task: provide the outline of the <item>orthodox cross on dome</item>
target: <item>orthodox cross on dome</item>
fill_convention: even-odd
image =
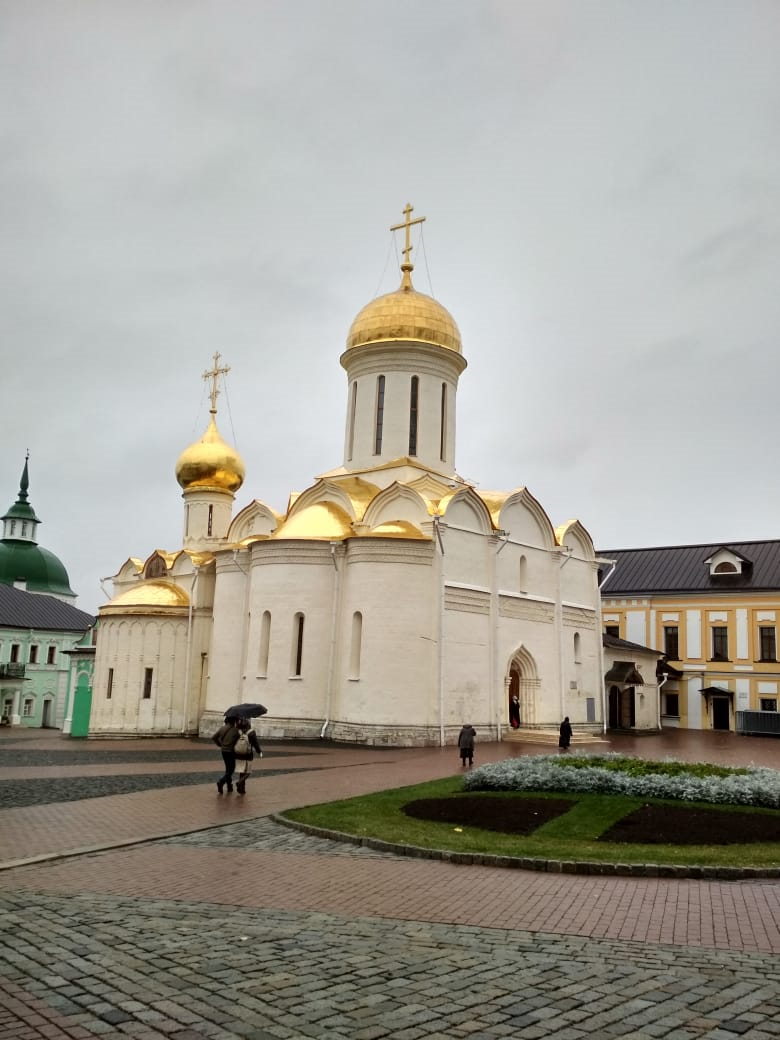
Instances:
[[[211,379],[211,388],[209,394],[211,404],[210,411],[212,415],[216,415],[216,401],[220,392],[217,385],[219,376],[227,374],[230,370],[229,366],[218,367],[221,356],[219,352],[215,352],[213,359],[213,368],[203,373],[203,379],[207,381]]]
[[[408,202],[403,211],[406,220],[402,223],[391,226],[391,232],[405,228],[405,246],[403,250],[404,260],[400,267],[403,273],[401,289],[411,289],[412,285],[410,276],[413,266],[410,259],[410,255],[412,248],[410,231],[413,225],[423,223],[426,218],[422,217],[411,219],[411,214],[414,208]]]

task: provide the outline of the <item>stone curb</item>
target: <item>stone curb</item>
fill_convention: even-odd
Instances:
[[[695,866],[664,864],[643,864],[605,863],[593,861],[566,861],[472,853],[427,848],[389,842],[379,839],[348,834],[295,821],[273,812],[270,817],[274,822],[309,835],[406,857],[435,860],[461,865],[474,865],[552,873],[598,876],[620,876],[671,879],[688,879],[734,881],[771,878],[780,878],[780,867],[739,867]]]

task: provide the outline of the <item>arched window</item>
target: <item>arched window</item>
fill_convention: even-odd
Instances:
[[[574,659],[575,663],[581,663],[581,637],[579,633],[575,632],[573,640]]]
[[[375,419],[375,440],[374,455],[381,455],[382,447],[383,418],[385,390],[385,375],[379,375],[377,381]]]
[[[440,459],[445,462],[446,453],[447,431],[447,387],[446,383],[442,383],[441,388],[440,426]]]
[[[258,658],[258,675],[262,677],[266,677],[268,673],[268,667],[270,640],[271,616],[270,611],[265,611],[262,616],[261,621],[259,653]]]
[[[418,410],[419,379],[416,375],[411,377],[410,398],[409,431],[409,443],[408,452],[409,456],[413,457],[417,455]]]
[[[293,632],[292,649],[291,672],[293,676],[298,677],[302,675],[303,642],[304,632],[304,615],[298,612],[294,617]]]
[[[527,557],[522,553],[519,560],[518,571],[519,591],[523,592],[527,592]]]
[[[351,460],[353,456],[356,407],[357,383],[355,380],[352,385],[350,407],[348,433],[348,440],[347,459]]]
[[[362,614],[359,612],[354,612],[352,620],[352,625],[350,655],[350,679],[360,679],[360,674],[362,639]]]
[[[212,536],[213,520],[213,505],[209,504],[208,508],[207,534],[210,538]]]

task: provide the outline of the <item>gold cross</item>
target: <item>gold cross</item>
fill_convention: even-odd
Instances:
[[[203,380],[211,380],[211,389],[209,395],[211,403],[210,411],[212,415],[216,415],[216,401],[220,392],[217,386],[218,376],[227,374],[230,370],[229,366],[219,367],[219,361],[221,356],[219,352],[215,352],[213,359],[213,369],[203,373]]]
[[[405,229],[405,246],[403,250],[404,260],[400,268],[404,273],[402,281],[402,288],[411,288],[410,272],[414,269],[410,259],[410,254],[412,250],[411,239],[410,233],[412,225],[424,223],[426,217],[411,219],[411,214],[414,208],[408,202],[403,211],[406,220],[402,223],[391,226],[390,230],[393,231],[401,229]]]

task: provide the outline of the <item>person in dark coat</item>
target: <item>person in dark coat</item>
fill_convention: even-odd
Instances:
[[[458,745],[462,765],[465,769],[467,759],[469,766],[473,765],[474,746],[476,734],[476,730],[469,724],[465,724],[460,731],[458,738]]]
[[[251,772],[251,765],[255,751],[262,758],[262,750],[257,735],[248,720],[243,719],[238,722],[239,737],[234,748],[237,784],[236,789],[237,793],[241,795],[246,793],[245,788],[246,782]]]
[[[510,724],[513,729],[518,729],[520,725],[520,702],[517,694],[515,694],[510,698],[509,713]]]
[[[222,753],[224,765],[224,773],[217,782],[218,791],[221,796],[226,785],[229,793],[233,791],[233,776],[236,764],[235,745],[240,734],[238,726],[238,719],[234,717],[228,717],[218,731],[213,735],[212,739]]]
[[[569,749],[572,737],[572,728],[568,716],[566,716],[560,726],[559,733],[559,748],[565,751]]]

